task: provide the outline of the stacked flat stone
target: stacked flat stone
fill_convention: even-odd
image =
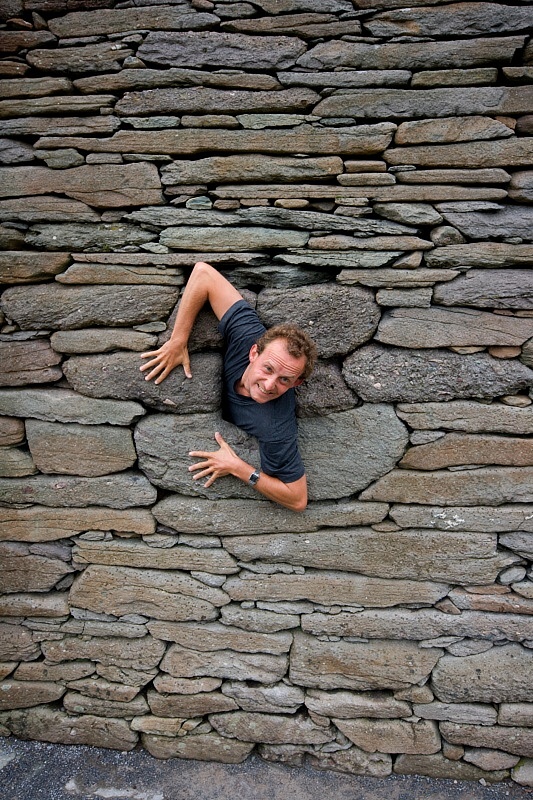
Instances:
[[[0,734],[129,750],[140,742],[154,756],[241,762],[253,751],[267,760],[381,777],[392,773],[533,785],[533,272],[533,57],[531,5],[517,0],[506,3],[379,0],[126,0],[7,0],[0,13],[0,284]],[[140,354],[168,339],[183,285],[196,260],[212,262],[243,292],[268,326],[289,319],[313,333],[321,358],[315,374],[298,392],[300,444],[309,479],[310,505],[303,515],[285,511],[230,477],[205,490],[188,472],[190,449],[214,449],[215,429],[250,463],[258,463],[256,442],[220,417],[221,342],[212,313],[202,311],[191,337],[192,381],[178,369],[159,387],[142,379]]]

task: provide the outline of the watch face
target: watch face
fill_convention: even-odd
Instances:
[[[258,481],[260,476],[260,474],[258,470],[257,470],[253,472],[248,481],[250,485],[255,486],[255,485]]]

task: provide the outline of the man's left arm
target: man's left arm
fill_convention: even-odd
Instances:
[[[250,477],[256,468],[252,466],[239,457],[226,442],[218,431],[214,437],[221,448],[217,451],[212,452],[202,451],[191,451],[188,455],[204,459],[188,468],[190,472],[196,472],[194,480],[208,478],[203,487],[208,488],[220,477],[232,475],[248,484]],[[293,482],[286,483],[276,477],[260,472],[260,477],[253,487],[267,498],[293,511],[303,512],[307,505],[307,481],[305,475]]]

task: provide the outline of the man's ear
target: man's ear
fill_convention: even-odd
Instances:
[[[257,358],[259,354],[257,344],[253,344],[249,352],[249,362],[252,363]]]

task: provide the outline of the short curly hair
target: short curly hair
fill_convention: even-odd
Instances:
[[[301,358],[303,355],[306,359],[306,364],[303,371],[299,377],[303,380],[308,379],[314,368],[317,358],[317,349],[315,344],[306,332],[294,324],[288,323],[283,323],[269,328],[259,339],[256,343],[258,352],[262,353],[269,344],[275,340],[282,339],[285,341],[288,353],[295,358]]]

